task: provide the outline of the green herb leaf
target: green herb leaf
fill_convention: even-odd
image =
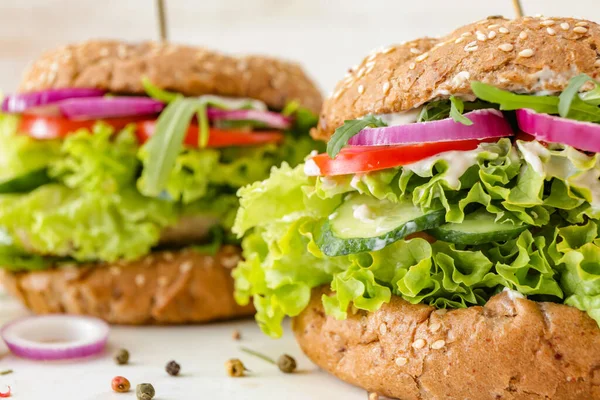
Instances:
[[[166,103],[170,103],[178,99],[184,97],[181,94],[167,91],[159,88],[153,84],[148,77],[142,77],[142,84],[145,91],[148,96],[155,99]]]
[[[425,104],[422,109],[417,119],[417,122],[426,122],[444,119],[449,117],[451,106],[450,102],[445,100],[440,101],[435,101]]]
[[[369,127],[382,127],[387,126],[382,120],[372,115],[368,115],[363,118],[355,120],[346,120],[343,125],[336,129],[327,146],[327,152],[331,158],[335,157],[353,136],[360,132],[363,129]]]
[[[450,100],[451,106],[449,116],[456,122],[461,123],[467,126],[473,125],[473,122],[463,115],[464,108],[464,104],[461,99],[451,95]]]
[[[567,118],[580,121],[593,122],[600,122],[600,108],[597,106],[588,103],[582,100],[577,96],[572,101]]]
[[[158,118],[155,131],[153,135],[146,145],[146,149],[148,153],[143,169],[141,191],[146,195],[155,197],[159,195],[166,185],[170,173],[175,163],[176,158],[183,148],[183,142],[193,115],[198,112],[199,104],[197,99],[187,99],[179,98],[169,104],[163,111]]]
[[[517,94],[497,88],[493,86],[481,82],[473,81],[471,87],[475,95],[480,99],[491,103],[495,103],[499,105],[501,110],[514,110],[526,108],[531,109],[539,113],[554,114],[558,114],[558,108],[559,98],[556,96],[544,96],[522,95]]]
[[[586,74],[580,74],[570,80],[568,85],[566,89],[560,94],[559,99],[559,103],[558,107],[559,115],[566,119],[571,109],[572,103],[578,94],[580,89],[588,82],[594,80]]]

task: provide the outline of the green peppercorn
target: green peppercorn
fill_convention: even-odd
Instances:
[[[285,373],[293,373],[296,369],[297,365],[295,359],[287,354],[284,354],[279,357],[277,361],[277,365],[280,370],[281,371]]]
[[[136,396],[138,400],[150,400],[154,398],[155,394],[155,390],[153,386],[151,384],[147,383],[141,383],[143,384],[138,384],[136,388]]]
[[[179,374],[180,370],[181,369],[179,364],[178,363],[174,361],[170,361],[166,366],[166,371],[169,375],[173,376],[177,376]]]
[[[225,365],[226,369],[228,375],[232,377],[241,377],[245,375],[245,373],[246,369],[243,363],[238,359],[231,359],[227,361]]]
[[[118,350],[114,357],[115,361],[118,365],[123,365],[128,364],[130,355],[129,356],[129,352],[125,349],[121,349],[119,350]]]

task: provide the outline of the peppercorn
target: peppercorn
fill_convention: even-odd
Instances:
[[[125,393],[129,391],[131,386],[129,381],[125,377],[119,376],[117,376],[113,378],[111,382],[111,386],[113,391],[119,393]]]
[[[232,339],[235,340],[239,340],[241,339],[241,335],[240,331],[236,329],[236,330],[233,331],[232,335]]]
[[[143,384],[138,384],[136,388],[136,396],[138,400],[152,400],[155,395],[155,390],[153,386],[151,384],[147,383],[141,383]]]
[[[287,354],[284,354],[279,357],[277,361],[277,365],[280,370],[281,371],[285,373],[293,373],[296,369],[297,365],[295,359]]]
[[[166,371],[169,375],[173,376],[177,376],[179,373],[181,368],[179,364],[178,363],[174,361],[170,361],[166,366]]]
[[[121,349],[119,350],[118,350],[114,357],[115,361],[118,365],[123,365],[128,364],[130,355],[129,356],[129,352],[125,349]]]
[[[231,359],[227,361],[225,365],[226,369],[228,375],[232,377],[241,377],[245,375],[245,373],[246,369],[243,363],[238,359]]]

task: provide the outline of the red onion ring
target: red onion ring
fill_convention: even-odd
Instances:
[[[545,114],[541,114],[529,109],[518,109],[516,113],[518,125],[523,132],[530,134],[540,141],[565,144],[581,150],[593,152],[600,152],[600,124],[572,120],[556,116]]]
[[[104,350],[108,338],[109,328],[105,322],[96,318],[79,316],[61,315],[57,314],[22,318],[8,323],[1,329],[0,334],[7,346],[14,355],[34,360],[60,360],[87,357],[100,353]]]
[[[363,146],[376,146],[435,142],[480,139],[509,136],[513,134],[511,126],[500,111],[493,109],[483,109],[470,112],[464,115],[474,123],[468,126],[448,118],[442,120],[385,127],[371,128],[366,128],[362,130],[348,141],[348,145]]]
[[[277,129],[286,129],[290,127],[291,123],[291,119],[275,112],[255,110],[226,110],[215,108],[209,108],[207,111],[208,118],[211,120],[247,120],[256,121],[264,123],[269,127]]]
[[[54,103],[67,99],[76,98],[100,97],[104,95],[105,91],[93,88],[65,88],[61,89],[51,89],[42,91],[26,93],[20,93],[6,96],[2,103],[2,111],[12,113],[20,113],[29,109]]]
[[[70,119],[77,120],[91,120],[96,119],[157,114],[161,112],[165,106],[162,102],[146,97],[93,97],[89,98],[85,98],[64,100],[57,105],[64,116]]]

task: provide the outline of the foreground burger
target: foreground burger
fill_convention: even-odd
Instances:
[[[229,232],[239,202],[234,194],[239,187],[267,177],[269,169],[285,160],[296,165],[314,147],[307,131],[314,125],[321,100],[319,92],[298,65],[270,58],[251,56],[237,58],[198,48],[150,43],[135,44],[107,41],[95,41],[60,48],[41,57],[26,73],[19,93],[4,98],[0,120],[0,226],[3,232],[0,259],[4,285],[27,306],[37,313],[62,312],[94,315],[119,324],[198,322],[251,314],[253,307],[237,306],[232,299],[233,283],[230,274],[240,257],[236,239]]]
[[[510,21],[498,17],[468,25],[439,40],[422,39],[372,53],[341,82],[324,106],[314,136],[328,141],[328,153],[314,156],[302,166],[275,168],[269,179],[241,189],[241,206],[233,230],[239,235],[250,232],[243,242],[245,261],[234,271],[237,301],[246,305],[252,295],[260,326],[270,336],[281,336],[281,321],[286,315],[295,317],[293,327],[301,348],[319,366],[346,381],[386,396],[409,399],[600,399],[600,104],[600,31],[598,24],[583,20],[526,18]]]

